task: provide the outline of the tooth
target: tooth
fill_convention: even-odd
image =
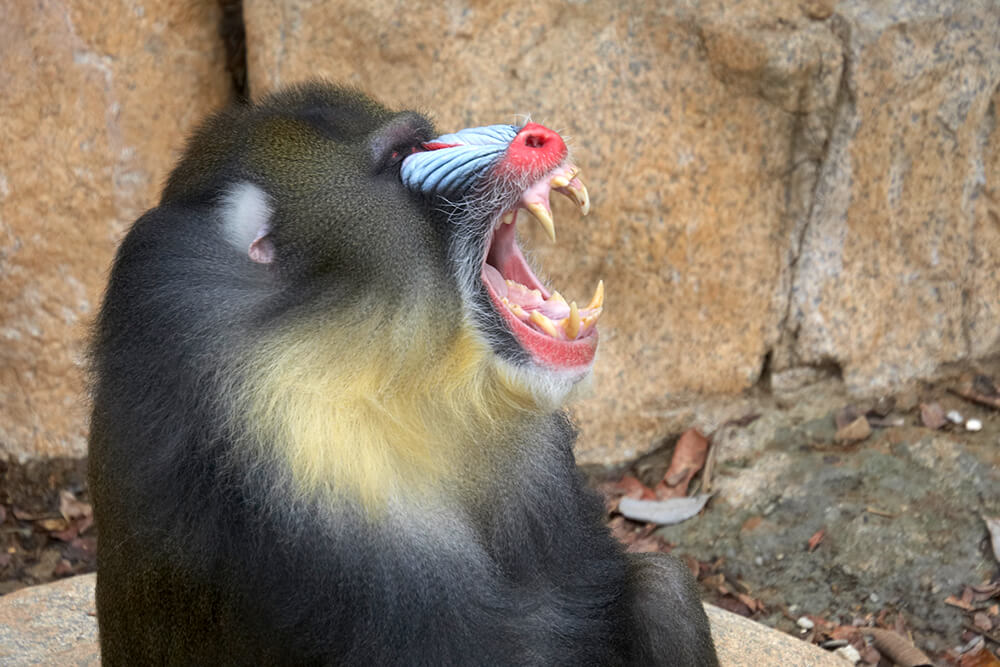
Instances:
[[[579,184],[579,188],[573,187],[573,183],[567,188],[569,192],[576,201],[581,210],[581,214],[585,216],[589,213],[590,207],[589,193],[588,192],[585,185],[578,179],[575,180]]]
[[[590,331],[597,322],[602,312],[602,309],[598,309],[588,316],[581,319],[580,335],[584,334]]]
[[[508,307],[515,316],[522,320],[528,319],[528,316],[525,310],[520,306],[518,304],[505,302]]]
[[[550,187],[555,189],[568,187],[570,179],[565,176],[561,174],[556,174],[550,181]]]
[[[604,287],[603,280],[600,280],[593,296],[590,302],[586,307],[588,309],[597,309],[603,307],[604,297]]]
[[[512,224],[516,221],[517,209],[506,213],[502,216],[502,220],[503,224]]]
[[[567,304],[565,298],[557,291],[553,291],[549,299],[550,300],[554,300],[559,303],[563,304]]]
[[[552,242],[555,242],[556,239],[553,219],[551,214],[541,203],[528,203],[527,208],[538,221],[546,232]]]
[[[574,300],[570,305],[570,313],[564,324],[564,329],[569,340],[575,340],[580,331],[581,320],[577,304]]]
[[[553,337],[557,337],[558,333],[554,322],[537,310],[531,312],[530,320],[543,330],[544,332]]]

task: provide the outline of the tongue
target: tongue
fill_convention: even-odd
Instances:
[[[508,293],[508,287],[505,280],[499,270],[488,263],[484,265],[483,276],[485,280],[494,293],[499,297],[506,297]]]

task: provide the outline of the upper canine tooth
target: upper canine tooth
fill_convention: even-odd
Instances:
[[[539,311],[536,310],[531,312],[530,320],[542,329],[544,332],[553,337],[557,337],[558,333],[553,321]]]
[[[602,308],[604,300],[604,285],[603,280],[600,280],[593,296],[590,302],[586,307],[588,309]]]
[[[550,187],[558,189],[559,188],[564,188],[569,185],[570,179],[563,175],[559,174],[554,176],[550,181]]]
[[[585,216],[589,213],[590,207],[590,203],[589,194],[584,184],[578,178],[575,182],[579,184],[579,188],[574,187],[573,182],[569,185],[568,189],[579,206],[581,210],[581,214]]]
[[[578,307],[574,300],[570,305],[570,313],[564,323],[564,329],[567,335],[570,340],[575,340],[580,330],[581,320]]]
[[[539,222],[549,237],[552,242],[556,241],[554,223],[551,213],[541,203],[530,203],[526,205],[528,210]]]

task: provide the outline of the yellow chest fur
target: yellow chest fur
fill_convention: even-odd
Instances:
[[[413,495],[438,493],[443,489],[460,493],[495,454],[486,443],[500,441],[494,435],[520,413],[534,408],[532,399],[498,368],[492,351],[464,325],[444,340],[430,335],[399,335],[399,326],[383,327],[386,335],[376,326],[339,330],[329,327],[277,337],[257,348],[254,365],[247,370],[241,399],[257,450],[252,456],[277,459],[290,474],[295,491],[306,496],[356,497],[367,510],[377,510],[390,498],[417,500]]]

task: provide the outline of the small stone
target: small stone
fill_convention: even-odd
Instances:
[[[983,426],[981,421],[973,418],[968,420],[965,424],[965,429],[972,432],[976,432],[981,430]]]
[[[805,0],[802,5],[802,8],[809,17],[816,20],[823,20],[828,18],[833,14],[834,4],[834,0]]]
[[[921,420],[924,426],[933,429],[939,429],[947,422],[941,406],[937,403],[920,403]]]
[[[849,661],[853,664],[858,664],[861,660],[861,655],[853,646],[849,645],[836,649],[833,653]]]
[[[799,627],[807,631],[813,629],[815,625],[813,621],[805,616],[801,616],[796,622]]]
[[[834,438],[840,442],[857,442],[866,439],[871,433],[871,427],[868,421],[864,416],[860,416],[848,424],[838,429]]]
[[[876,401],[870,408],[870,412],[882,418],[886,418],[892,412],[896,405],[896,401],[893,397],[887,396],[883,396]]]
[[[952,410],[947,412],[946,417],[951,423],[956,424],[963,424],[964,419],[960,412],[956,410]]]
[[[875,593],[871,593],[869,596],[869,600],[873,603],[877,604],[880,600],[879,596]]]
[[[896,397],[896,409],[905,412],[912,410],[919,405],[919,396],[917,390],[911,387],[900,391]]]

